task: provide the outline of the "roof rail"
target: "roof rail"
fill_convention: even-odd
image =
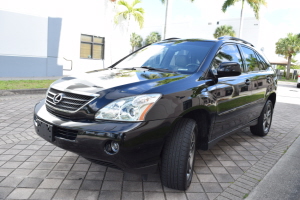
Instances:
[[[221,36],[223,37],[219,37],[218,40],[233,40],[242,42],[246,44],[248,44],[253,47],[255,46],[249,42],[246,41],[242,39],[230,36]]]
[[[170,38],[164,39],[161,41],[172,40],[179,39],[181,38],[177,38],[173,37],[175,38]]]

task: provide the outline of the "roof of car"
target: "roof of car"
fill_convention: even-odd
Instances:
[[[223,41],[229,41],[233,42],[232,41],[246,44],[251,46],[254,47],[254,45],[249,42],[246,41],[242,39],[230,36],[223,36],[221,37],[220,37],[216,40],[207,39],[193,38],[185,39],[187,38],[182,39],[184,38],[168,38],[161,41],[159,42],[174,41],[183,41],[181,40],[190,41],[196,41],[194,40],[201,41],[208,41],[212,42]]]

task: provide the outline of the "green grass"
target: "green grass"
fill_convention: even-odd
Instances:
[[[51,85],[50,84],[54,82],[56,80],[10,80],[8,81],[0,81],[0,90],[6,90],[23,89],[32,89],[47,88]]]
[[[243,199],[247,198],[249,194],[245,194],[243,197]]]
[[[285,77],[280,77],[282,78],[277,80],[279,81],[290,82],[295,82],[296,84],[297,80],[296,78],[296,80],[292,79],[287,80]]]

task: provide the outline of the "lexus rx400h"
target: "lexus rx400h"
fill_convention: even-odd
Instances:
[[[197,149],[207,150],[223,138],[247,126],[255,136],[266,136],[270,129],[273,111],[276,100],[277,79],[276,74],[267,60],[252,44],[237,38],[225,36],[215,40],[191,39],[168,39],[142,48],[125,57],[108,68],[87,72],[79,76],[64,77],[54,82],[47,91],[47,96],[34,107],[34,123],[37,134],[49,142],[61,148],[75,153],[93,162],[132,173],[147,174],[160,171],[163,184],[168,187],[185,191],[189,187],[192,178],[195,153]]]

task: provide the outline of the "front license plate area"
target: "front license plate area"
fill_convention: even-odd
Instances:
[[[53,130],[52,132],[53,126],[42,121],[38,120],[36,120],[37,124],[37,131],[38,135],[39,135],[46,140],[50,142],[54,141],[53,140]]]

